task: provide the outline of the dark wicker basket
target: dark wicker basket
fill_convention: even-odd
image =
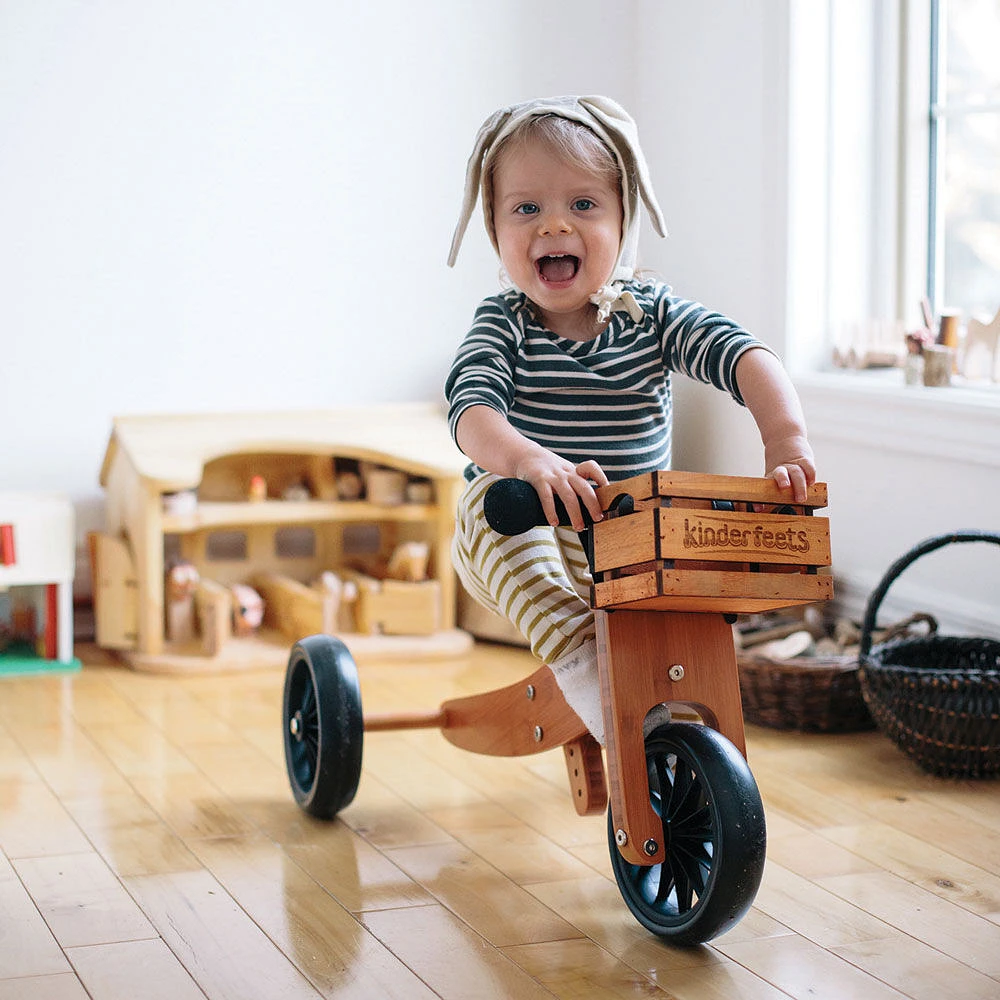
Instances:
[[[991,639],[933,635],[925,637],[896,639],[871,647],[872,632],[880,604],[893,580],[915,559],[948,544],[981,541],[1000,544],[1000,533],[964,531],[925,540],[892,565],[868,601],[861,637],[859,678],[862,694],[879,728],[925,771],[940,776],[975,778],[1000,776],[1000,642]]]
[[[787,660],[779,660],[750,652],[739,654],[738,660],[744,716],[748,722],[779,729],[792,729],[810,732],[850,732],[874,728],[874,722],[862,698],[857,673],[858,664],[855,656],[798,657]]]

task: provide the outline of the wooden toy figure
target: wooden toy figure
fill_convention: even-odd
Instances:
[[[261,595],[253,588],[247,585],[236,583],[231,588],[233,600],[233,625],[234,633],[238,636],[249,636],[258,630],[262,624],[264,612],[264,604]]]
[[[420,582],[427,579],[427,574],[429,555],[429,545],[425,542],[412,541],[398,544],[393,551],[386,568],[386,577],[390,579],[412,582]]]
[[[195,613],[194,598],[200,579],[199,571],[192,563],[185,561],[178,561],[168,567],[165,584],[166,636],[169,641],[179,643],[192,641],[195,636]]]

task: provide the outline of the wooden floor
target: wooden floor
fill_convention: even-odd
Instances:
[[[748,753],[767,807],[769,842],[765,878],[754,908],[733,931],[698,949],[677,950],[644,932],[627,911],[611,875],[604,820],[577,818],[569,799],[561,751],[517,760],[478,757],[450,747],[436,731],[368,734],[359,795],[338,822],[312,822],[293,805],[281,749],[281,672],[180,678],[135,674],[84,647],[84,670],[76,675],[4,678],[0,687],[0,1000],[157,1000],[345,997],[372,998],[624,998],[666,996],[690,1000],[752,998],[984,1000],[1000,998],[1000,784],[938,781],[919,774],[885,738],[875,733],[819,738],[751,728]],[[480,647],[462,661],[361,667],[366,710],[436,708],[442,699],[517,681],[535,667],[525,652],[504,647]]]

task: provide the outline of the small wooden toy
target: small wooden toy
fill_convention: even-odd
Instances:
[[[288,659],[283,704],[285,758],[294,798],[307,813],[330,819],[353,801],[360,778],[364,734],[384,730],[437,727],[452,744],[477,753],[514,757],[563,747],[573,802],[581,816],[603,812],[609,801],[608,836],[613,871],[627,906],[644,927],[676,944],[698,944],[728,929],[750,908],[763,874],[766,834],[761,796],[745,759],[745,739],[732,625],[736,614],[818,602],[832,596],[832,578],[818,571],[830,564],[828,521],[811,513],[828,502],[825,484],[813,485],[804,504],[790,504],[772,480],[659,472],[597,489],[606,517],[581,534],[591,563],[607,756],[563,698],[550,668],[542,666],[519,684],[446,702],[437,710],[363,716],[356,667],[347,647],[336,638],[317,634],[296,642]],[[530,484],[503,479],[487,492],[486,515],[493,529],[513,535],[545,520]],[[647,725],[662,715],[666,704],[702,721]]]
[[[955,356],[955,351],[953,347],[937,344],[924,347],[923,355],[924,361],[923,382],[925,386],[932,387],[950,386]]]
[[[357,600],[358,590],[355,582],[341,577],[332,571],[324,571],[313,586],[326,596],[328,601],[328,614],[330,625],[320,631],[334,633],[353,630],[354,624],[351,608]]]
[[[282,499],[288,502],[305,502],[311,499],[311,494],[308,485],[302,482],[297,482],[287,485],[282,492]]]
[[[259,475],[251,476],[248,493],[248,499],[252,502],[262,502],[267,499],[268,491],[267,483],[263,476]]]
[[[336,478],[336,492],[339,499],[346,501],[356,501],[361,499],[364,489],[361,477],[358,473],[351,471],[345,471],[338,474]]]
[[[410,479],[406,485],[405,493],[407,502],[418,504],[429,504],[433,502],[434,498],[434,493],[433,486],[428,480],[420,479]]]
[[[361,475],[364,482],[365,495],[370,503],[386,506],[398,506],[406,501],[407,476],[405,472],[364,461],[361,465]]]
[[[259,629],[262,623],[264,615],[264,602],[259,592],[246,584],[237,583],[230,587],[233,605],[233,630],[235,635],[242,636],[251,635]]]
[[[179,643],[192,641],[195,637],[195,595],[200,579],[200,575],[196,567],[188,561],[178,561],[169,566],[165,582],[166,634],[168,641]]]
[[[385,575],[389,579],[412,582],[421,582],[427,579],[429,552],[429,545],[424,542],[405,542],[396,546],[389,559]]]

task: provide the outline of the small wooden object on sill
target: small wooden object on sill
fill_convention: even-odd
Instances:
[[[952,347],[941,345],[929,345],[923,350],[924,364],[923,381],[925,386],[933,387],[947,386],[951,384],[951,376],[954,365],[955,352]]]

